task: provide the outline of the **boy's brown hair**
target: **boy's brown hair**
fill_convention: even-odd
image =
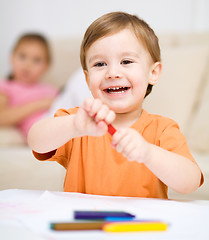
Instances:
[[[154,63],[161,61],[160,50],[158,39],[153,30],[149,26],[146,22],[134,15],[129,14],[124,12],[112,12],[102,16],[94,21],[88,28],[85,33],[81,46],[80,53],[80,59],[83,70],[87,70],[86,61],[86,52],[94,42],[103,37],[114,34],[126,28],[130,28],[134,32],[136,36],[148,51]],[[145,97],[149,94],[152,90],[153,85],[149,84],[147,90]]]

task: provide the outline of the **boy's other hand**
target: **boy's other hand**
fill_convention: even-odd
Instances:
[[[79,109],[75,117],[74,123],[76,128],[81,135],[100,136],[104,135],[107,132],[108,128],[108,124],[112,123],[113,122],[115,118],[115,114],[107,105],[102,103],[101,100],[97,99],[87,98],[83,103]]]
[[[112,141],[112,145],[117,151],[121,153],[130,161],[137,161],[141,163],[145,163],[149,155],[149,144],[135,129],[129,128],[125,128],[121,129],[118,129],[114,135],[113,136]]]

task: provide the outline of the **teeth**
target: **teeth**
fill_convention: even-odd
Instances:
[[[108,88],[108,90],[118,90],[122,87],[114,87],[112,88]]]
[[[114,87],[110,88],[110,87],[106,89],[108,93],[122,93],[128,90],[128,87]]]

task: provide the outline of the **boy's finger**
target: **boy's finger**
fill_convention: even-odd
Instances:
[[[134,144],[130,143],[128,144],[124,147],[123,152],[125,153],[126,157],[130,156],[131,153],[135,148]]]
[[[107,131],[107,126],[105,122],[103,121],[99,121],[97,124],[97,126],[100,130],[101,132],[102,130],[103,134]]]
[[[107,115],[105,119],[105,122],[108,124],[112,123],[114,121],[115,117],[115,112],[111,110],[110,110]]]
[[[90,110],[89,113],[90,116],[94,116],[96,113],[97,115],[97,113],[101,107],[102,106],[102,102],[98,99],[95,99],[93,102]]]
[[[106,105],[102,105],[97,113],[95,117],[96,121],[103,120],[105,119],[108,113],[109,109]]]
[[[130,140],[129,136],[125,135],[123,135],[120,139],[116,147],[116,150],[119,152],[124,152],[126,147],[126,146],[130,144]]]
[[[81,106],[85,111],[89,112],[91,109],[93,102],[93,98],[89,98],[85,99],[85,100]]]
[[[117,146],[117,145],[121,140],[124,136],[125,134],[125,130],[124,132],[121,128],[120,130],[116,131],[114,135],[113,136],[112,140],[112,144],[114,147]]]

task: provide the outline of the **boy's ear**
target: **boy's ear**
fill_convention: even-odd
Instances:
[[[87,83],[88,87],[89,87],[88,75],[88,71],[86,70],[84,70],[85,79]]]
[[[162,63],[160,62],[155,62],[152,67],[151,72],[151,76],[149,82],[149,84],[154,85],[157,83],[162,71]]]

